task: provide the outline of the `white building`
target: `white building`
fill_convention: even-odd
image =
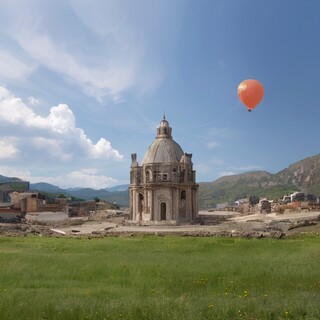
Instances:
[[[198,215],[198,186],[196,183],[195,173],[191,159],[193,154],[184,153],[180,145],[175,142],[172,137],[172,129],[169,125],[168,121],[164,117],[157,129],[157,135],[155,140],[147,150],[140,166],[137,161],[137,157],[135,153],[131,154],[132,159],[130,175],[130,219],[134,221],[164,221],[189,222],[195,220]]]

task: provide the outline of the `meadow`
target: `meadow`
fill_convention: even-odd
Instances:
[[[320,236],[314,235],[281,240],[264,239],[206,238],[166,236],[114,237],[90,239],[86,238],[46,238],[42,237],[0,238],[0,319],[6,319],[188,319],[320,319]]]

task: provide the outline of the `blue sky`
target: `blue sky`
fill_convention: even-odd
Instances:
[[[117,0],[110,1],[102,0],[34,0],[18,1],[0,0],[0,175],[15,176],[34,182],[44,181],[63,187],[84,187],[103,188],[129,182],[130,154],[136,151],[139,162],[156,135],[156,128],[164,114],[173,129],[173,137],[185,152],[192,153],[198,182],[212,181],[224,175],[236,174],[253,170],[264,170],[274,173],[301,159],[318,154],[320,137],[319,121],[320,61],[320,1],[316,0]],[[259,79],[265,90],[264,99],[254,111],[249,114],[236,97],[239,82],[251,78]]]

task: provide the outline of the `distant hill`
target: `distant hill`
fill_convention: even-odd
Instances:
[[[31,183],[30,185],[30,189],[32,190],[36,190],[44,192],[53,193],[64,193],[66,190],[60,188],[54,185],[48,183],[42,182],[38,183]]]
[[[14,177],[8,177],[0,175],[0,183],[5,183],[15,181],[22,181],[24,180]]]
[[[252,196],[254,195],[258,197],[267,197],[271,199],[276,199],[294,191],[301,190],[289,183],[275,183],[273,174],[263,171],[257,171],[255,172],[250,172],[237,175],[227,176],[221,178],[213,182],[207,183],[199,183],[199,204],[200,208],[213,207],[220,203],[227,203],[231,204],[236,200]]]
[[[300,191],[308,193],[312,193],[318,197],[320,194],[320,155],[316,155],[302,160],[291,165],[287,168],[275,174],[262,171],[249,172],[237,175],[226,176],[209,183],[199,183],[199,204],[201,208],[210,207],[214,207],[219,203],[223,203],[227,202],[231,204],[236,200],[254,195],[260,197],[267,197],[271,199],[277,199],[295,191]]]
[[[68,191],[68,194],[72,195],[72,196],[88,200],[93,200],[91,199],[97,198],[116,204],[117,204],[121,207],[129,207],[129,192],[128,190],[124,191],[116,191],[110,192],[104,189],[97,190],[89,188],[80,188],[82,189],[72,191]]]
[[[316,194],[320,194],[320,154],[315,156],[306,158],[300,161],[290,165],[287,169],[283,170],[276,174],[276,182],[290,183],[298,187],[305,192],[312,192]]]
[[[129,207],[129,200],[128,185],[124,185],[116,186],[111,188],[103,189],[98,190],[90,188],[74,188],[62,189],[57,186],[43,182],[38,183],[30,184],[30,189],[48,193],[57,194],[63,194],[87,200],[94,200],[92,199],[97,198],[113,203],[120,205],[118,206]]]
[[[291,165],[287,168],[275,174],[264,171],[247,172],[242,174],[222,177],[212,182],[199,182],[199,204],[200,208],[213,207],[220,203],[227,203],[231,204],[238,199],[252,196],[265,197],[272,199],[277,199],[282,197],[295,191],[300,191],[320,196],[320,155],[316,155],[302,160]],[[30,189],[57,194],[64,194],[88,200],[98,198],[125,207],[129,207],[129,196],[128,185],[122,185],[110,188],[97,190],[89,188],[82,188],[62,189],[56,186],[42,182],[30,185]],[[14,180],[19,181],[21,179],[7,177],[0,175],[0,183]]]

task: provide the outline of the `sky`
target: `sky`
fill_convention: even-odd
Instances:
[[[222,176],[260,170],[277,173],[295,162],[319,153],[320,137],[320,99],[320,0],[310,0],[106,0],[0,0],[0,175],[17,177],[32,182],[48,182],[63,188],[80,187],[105,188],[128,183],[132,153],[137,153],[138,163],[155,138],[156,129],[164,115],[172,128],[172,136],[185,152],[191,153],[198,183],[213,181]],[[244,79],[257,79],[262,83],[265,93],[263,100],[250,114],[238,99],[237,87]]]

